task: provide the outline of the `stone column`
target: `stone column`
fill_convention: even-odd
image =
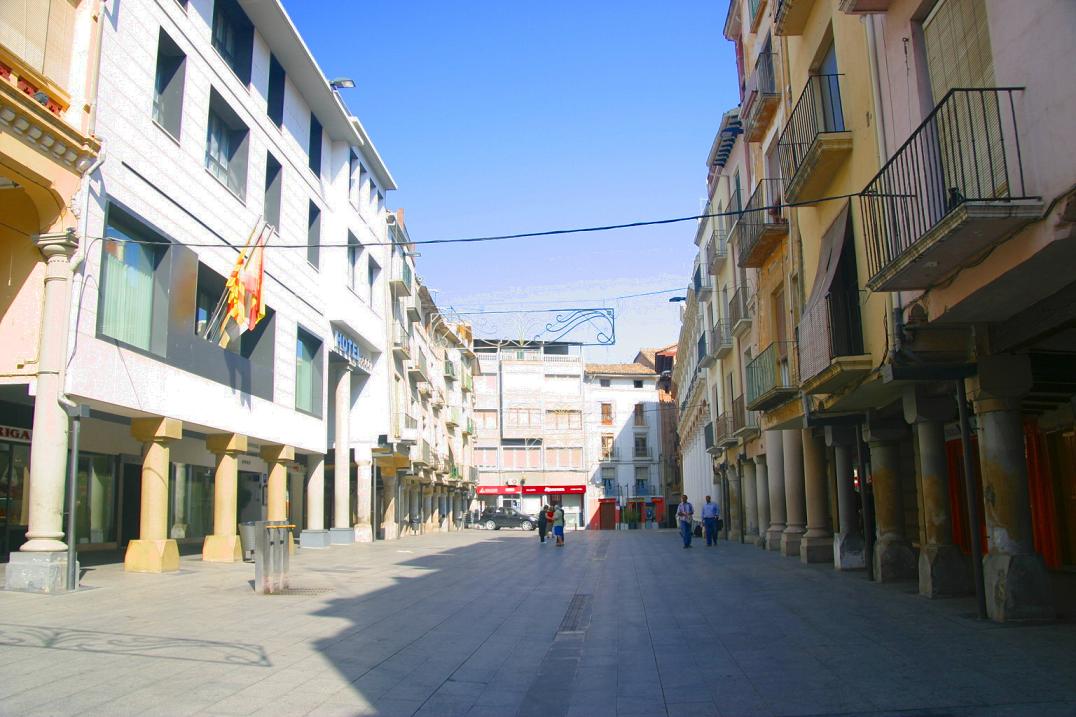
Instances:
[[[286,497],[287,463],[295,460],[294,448],[286,445],[268,444],[261,447],[260,456],[268,465],[267,502],[267,521],[287,521]]]
[[[816,434],[813,428],[804,428],[801,432],[807,519],[807,530],[800,542],[800,558],[802,562],[830,562],[833,557],[833,542],[830,526],[827,461],[826,448],[823,436]]]
[[[66,359],[69,319],[70,257],[78,245],[74,233],[40,234],[33,239],[46,260],[41,314],[32,437],[30,449],[30,477],[26,490],[29,500],[27,540],[17,552],[12,552],[5,576],[6,589],[39,592],[57,592],[65,589],[67,568],[66,544],[63,540],[64,494],[67,472],[69,417],[59,402],[63,391],[62,378]],[[34,347],[21,347],[25,351],[32,351]]]
[[[246,436],[232,433],[207,435],[206,448],[216,456],[216,464],[214,480],[214,519],[213,534],[206,536],[203,544],[202,559],[208,562],[240,562],[243,558],[240,540],[237,532],[238,456],[246,452],[248,445]]]
[[[297,527],[292,529],[293,536],[301,539],[301,530],[303,525],[304,507],[304,483],[305,473],[296,469],[288,472],[288,522]]]
[[[758,535],[758,518],[755,465],[753,461],[748,460],[741,463],[741,484],[744,508],[745,532],[744,537],[747,542],[754,542]]]
[[[182,422],[175,419],[154,417],[131,419],[131,434],[144,444],[144,452],[141,482],[140,528],[139,539],[130,541],[125,556],[125,570],[135,572],[168,572],[178,570],[179,553],[175,540],[167,538],[168,498],[168,488],[170,465],[170,441],[182,438]]]
[[[835,473],[838,511],[838,535],[834,537],[833,550],[834,567],[839,570],[848,570],[865,568],[865,543],[857,518],[857,496],[853,486],[852,452],[855,448],[855,432],[847,427],[826,426],[826,443],[834,448]]]
[[[783,436],[781,431],[765,431],[765,437],[766,457],[768,465],[768,484],[770,515],[770,524],[767,531],[766,548],[772,551],[780,551],[781,542],[787,519],[785,497],[783,447]]]
[[[781,551],[783,555],[798,557],[800,553],[800,545],[803,535],[806,531],[806,513],[805,508],[802,439],[800,429],[782,430],[782,448],[784,463],[786,515],[786,526],[781,538]]]
[[[916,559],[905,533],[903,498],[903,487],[900,474],[899,441],[906,436],[906,430],[902,427],[868,421],[865,437],[869,446],[871,466],[877,541],[874,547],[874,577],[877,582],[888,582],[916,578]]]
[[[381,503],[383,508],[382,525],[384,540],[397,540],[399,536],[399,528],[397,512],[399,508],[397,497],[399,483],[395,468],[382,467],[381,472],[383,490]]]
[[[741,478],[738,463],[730,463],[725,473],[728,487],[728,506],[721,506],[721,512],[726,526],[725,537],[730,541],[738,542],[743,534],[743,529],[741,511]]]
[[[980,358],[978,377],[968,381],[978,420],[979,455],[989,552],[982,561],[988,616],[997,622],[1053,618],[1052,586],[1041,557],[1034,551],[1027,467],[1021,411],[1021,399],[1032,387],[1032,370],[1027,356],[1000,355]]]
[[[305,527],[300,535],[300,545],[304,548],[322,548],[327,547],[331,544],[329,531],[325,529],[324,510],[325,512],[324,455],[318,454],[308,456],[307,463],[309,476],[306,487],[306,522]]]
[[[433,530],[433,496],[434,486],[431,484],[422,485],[422,507],[423,525],[426,530]]]
[[[917,437],[920,502],[919,520],[923,534],[918,563],[919,591],[923,596],[936,597],[966,594],[973,591],[973,586],[970,560],[952,541],[953,530],[949,491],[948,464],[945,449],[944,422],[955,418],[956,408],[951,393],[938,397],[928,395],[921,386],[905,389],[903,400],[905,420],[913,425]]]
[[[371,522],[372,512],[372,502],[373,480],[372,464],[368,461],[358,462],[357,469],[357,519],[354,528],[354,538],[356,542],[373,542],[373,531]]]
[[[757,538],[755,542],[757,546],[765,549],[767,531],[770,524],[770,507],[767,463],[765,454],[757,456],[753,459],[756,479],[756,500],[758,515],[758,525]]]
[[[451,521],[450,498],[449,494],[450,488],[447,486],[442,486],[440,490],[439,502],[440,522],[440,531],[448,531],[451,526]]]
[[[173,497],[172,513],[174,517],[169,529],[168,537],[175,539],[185,539],[187,535],[187,503],[186,499],[187,485],[187,467],[185,463],[174,462],[175,485],[172,491]]]
[[[333,518],[330,534],[331,544],[348,544],[354,542],[355,533],[350,520],[350,481],[351,459],[350,441],[351,373],[348,367],[341,365],[338,370],[334,393],[334,431]]]

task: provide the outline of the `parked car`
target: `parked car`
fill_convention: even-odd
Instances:
[[[522,513],[510,507],[491,507],[483,510],[478,523],[488,530],[494,530],[502,528],[519,528],[530,531],[537,527],[537,517]]]

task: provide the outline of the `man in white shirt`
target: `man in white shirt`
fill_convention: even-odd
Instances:
[[[717,524],[719,516],[718,507],[715,503],[711,502],[711,496],[707,495],[701,513],[704,526],[706,541],[706,546],[716,546],[717,542]]]
[[[677,517],[684,548],[690,548],[691,546],[693,515],[693,506],[688,500],[688,495],[682,494],[682,501],[679,505],[677,511]]]

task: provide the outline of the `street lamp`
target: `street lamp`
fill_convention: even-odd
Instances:
[[[332,90],[337,91],[341,89],[350,89],[355,87],[355,82],[350,78],[341,77],[330,80],[329,84]]]
[[[672,303],[683,302],[687,300],[687,296],[676,296],[668,298],[668,302]]]

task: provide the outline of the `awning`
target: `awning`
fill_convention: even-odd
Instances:
[[[829,291],[839,264],[846,236],[850,227],[849,222],[849,204],[846,202],[839,215],[823,235],[820,248],[819,261],[813,286],[803,311],[804,316],[808,315],[813,307],[824,300]]]

